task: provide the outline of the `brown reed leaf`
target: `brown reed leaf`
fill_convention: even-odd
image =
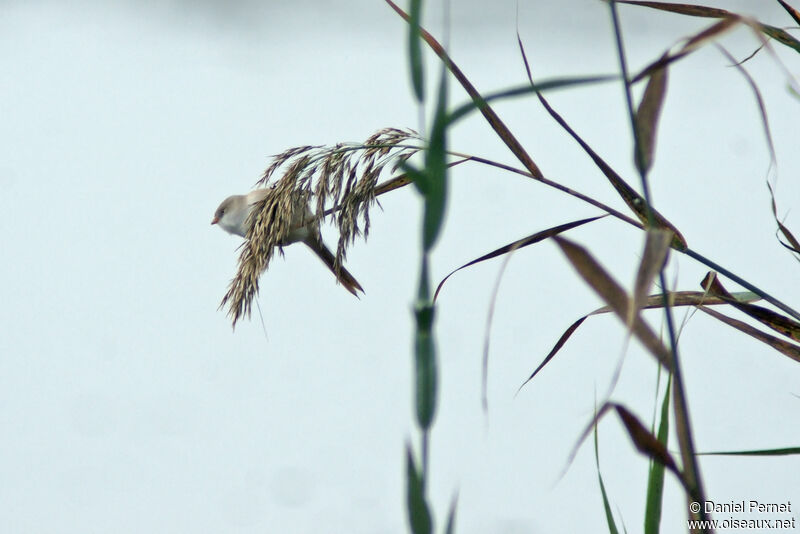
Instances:
[[[783,223],[778,216],[775,195],[771,185],[767,180],[767,186],[769,190],[771,201],[771,207],[774,219],[778,227],[778,232],[780,232],[788,242],[788,244],[783,242],[778,236],[779,243],[796,255],[794,257],[800,261],[800,242]]]
[[[800,322],[782,315],[767,308],[751,304],[741,302],[736,299],[727,291],[719,280],[715,273],[711,270],[704,278],[700,285],[712,295],[716,296],[724,300],[739,310],[777,332],[795,341],[800,341]]]
[[[729,16],[733,13],[722,9],[686,4],[670,3],[650,1],[624,0],[617,0],[618,3],[634,5],[652,8],[690,16],[713,18],[720,18]]]
[[[632,187],[597,153],[577,133],[549,103],[541,93],[536,94],[545,109],[553,118],[579,145],[606,177],[622,199],[637,216],[642,223],[643,227],[649,226],[648,212],[644,198]],[[678,229],[656,210],[652,208],[652,215],[656,223],[656,227],[668,230],[674,234],[671,245],[675,250],[683,251],[688,248],[688,244]]]
[[[798,25],[800,25],[800,11],[799,11],[792,7],[783,0],[778,0],[782,7],[785,9]]]
[[[687,492],[693,498],[697,499],[699,495],[696,484],[678,466],[664,444],[659,441],[657,437],[650,432],[635,415],[621,404],[611,403],[613,407],[626,429],[637,450],[654,461],[662,465],[676,476]]]
[[[648,299],[647,294],[654,279],[666,262],[673,234],[669,230],[647,229],[644,249],[637,273],[631,298],[632,302],[629,311],[628,324],[632,324],[633,319],[639,312]]]
[[[483,255],[453,270],[440,281],[434,293],[433,300],[435,303],[444,284],[452,275],[461,270],[476,264],[496,257],[505,254],[513,252],[519,249],[539,242],[571,229],[594,221],[604,217],[604,215],[574,221],[543,230],[503,246],[493,251]]]
[[[579,318],[566,329],[548,354],[518,389],[519,391],[540,372],[556,355],[581,324],[588,318],[595,315],[610,313],[615,311],[609,306],[603,306]],[[727,304],[728,302],[719,297],[711,296],[707,292],[691,291],[668,292],[670,307],[689,306],[705,306]],[[640,309],[651,309],[664,307],[663,294],[655,294],[647,297],[640,305]],[[751,292],[732,293],[732,296],[741,302],[751,302],[760,300],[759,296]]]
[[[553,237],[577,272],[587,283],[614,311],[624,323],[628,323],[630,315],[630,299],[623,288],[607,273],[585,248],[559,236]],[[634,314],[628,326],[629,330],[667,370],[672,370],[672,361],[671,354],[647,323],[642,319],[640,314]]]
[[[480,93],[464,74],[447,53],[443,46],[425,29],[419,28],[421,38],[426,42],[431,49],[444,63],[453,75],[477,105],[479,110],[498,136],[530,173],[534,179],[542,180],[544,175],[522,145],[512,133],[505,124],[484,99]],[[391,0],[384,0],[398,15],[409,23],[410,17],[406,12]]]
[[[615,410],[626,428],[630,437],[639,451],[654,460],[663,465],[672,472],[683,482],[683,477],[679,470],[677,465],[667,450],[665,445],[660,442],[641,422],[635,415],[622,405],[613,403],[611,405]]]
[[[731,15],[686,39],[684,44],[677,52],[670,54],[668,50],[658,59],[647,66],[637,75],[632,78],[631,83],[635,83],[646,77],[652,76],[656,73],[664,70],[672,63],[690,54],[708,42],[722,35],[744,21],[741,17]]]
[[[698,308],[705,313],[731,326],[752,337],[759,340],[794,360],[800,362],[800,346],[786,341],[761,331],[748,324],[720,313],[704,306]]]
[[[667,77],[668,69],[664,67],[656,70],[651,74],[642,99],[636,111],[635,119],[638,137],[641,145],[642,172],[647,172],[651,168],[654,156],[657,130],[659,120],[667,86]]]
[[[755,21],[749,22],[739,15],[735,13],[722,9],[686,4],[679,4],[651,1],[629,0],[615,0],[621,4],[626,4],[639,6],[691,16],[711,18],[731,18],[743,20],[757,30],[765,34],[783,44],[800,52],[800,42],[785,30]]]
[[[643,454],[662,465],[675,475],[690,495],[695,495],[695,488],[690,482],[684,472],[680,470],[672,456],[666,448],[641,422],[631,411],[621,404],[612,402],[605,402],[595,414],[592,419],[579,436],[568,457],[567,467],[573,462],[581,445],[600,422],[605,415],[612,410],[616,413],[625,428],[635,447]]]

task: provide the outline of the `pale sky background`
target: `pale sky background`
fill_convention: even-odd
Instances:
[[[355,244],[346,263],[367,291],[360,302],[347,293],[307,250],[293,246],[262,275],[260,301],[268,338],[256,314],[233,330],[218,304],[235,270],[239,239],[208,225],[215,208],[226,195],[248,191],[275,153],[293,146],[363,140],[381,127],[420,127],[407,78],[405,24],[382,1],[175,2],[4,2],[0,11],[0,180],[3,238],[0,355],[0,531],[7,533],[179,533],[343,532],[365,534],[406,532],[403,446],[416,438],[412,408],[411,305],[417,274],[420,210],[412,187],[382,197],[368,241]],[[439,528],[452,495],[459,492],[458,533],[600,532],[606,527],[590,441],[562,478],[567,458],[624,350],[628,353],[614,397],[649,422],[653,410],[656,365],[636,342],[626,348],[624,328],[609,315],[588,319],[545,371],[515,397],[516,389],[573,321],[601,304],[550,242],[515,253],[502,280],[492,327],[488,417],[480,408],[481,356],[489,297],[502,261],[488,262],[452,277],[439,300],[438,329],[441,365],[440,405],[432,437],[431,494]],[[769,161],[756,105],[743,77],[712,47],[672,67],[652,181],[655,205],[682,230],[691,246],[798,308],[798,263],[775,241],[765,177]],[[699,451],[800,446],[799,364],[699,313],[682,332],[681,352]],[[598,1],[452,1],[452,57],[482,92],[525,82],[515,34],[517,23],[536,77],[614,73],[617,68],[606,5]],[[453,171],[447,223],[433,259],[433,278],[516,238],[599,211],[536,183],[488,168],[463,166]],[[549,177],[626,210],[599,172],[532,99],[501,102],[496,109]],[[786,74],[766,52],[746,64],[762,89],[778,152],[778,211],[796,233],[800,231],[800,160],[797,156],[798,100],[788,95]],[[800,503],[800,459],[786,458],[704,458],[701,463],[709,499]],[[555,107],[633,185],[631,142],[618,83],[552,94]],[[610,417],[600,427],[601,470],[615,511],[632,533],[642,531],[647,462]],[[712,23],[633,7],[621,7],[631,66],[638,69],[680,38]],[[630,288],[642,236],[626,225],[607,219],[570,233]],[[517,164],[478,115],[453,130],[452,149]],[[710,5],[751,12],[767,23],[788,27],[792,19],[774,2],[720,1]],[[683,532],[686,505],[674,480],[668,477],[663,532]],[[673,257],[669,272],[679,289],[696,290],[707,269],[686,257]],[[723,41],[741,59],[758,47],[751,33],[740,29]],[[425,25],[442,36],[441,4],[429,1]],[[799,78],[797,53],[775,46],[788,71]],[[451,102],[467,98],[453,81]],[[428,56],[429,81],[440,65]]]

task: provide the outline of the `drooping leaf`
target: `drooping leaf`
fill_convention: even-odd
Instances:
[[[775,40],[793,49],[798,52],[800,52],[800,42],[794,37],[783,29],[764,24],[758,24],[757,27],[765,34]]]
[[[595,412],[590,422],[586,425],[570,451],[564,470],[562,471],[562,475],[565,473],[575,458],[580,448],[584,442],[594,430],[606,413],[614,407],[609,402],[604,402],[598,411],[595,406]]]
[[[623,322],[627,322],[629,316],[630,300],[622,287],[610,277],[594,258],[584,248],[569,241],[562,237],[555,236],[554,238],[577,272],[614,311]],[[636,313],[629,327],[631,332],[666,369],[671,370],[672,366],[671,352],[665,347],[659,338],[641,317]]]
[[[723,9],[693,5],[650,1],[632,0],[616,0],[616,3],[640,6],[690,16],[710,18],[741,18],[739,15]],[[795,50],[800,52],[800,42],[790,34],[784,30],[768,25],[756,22],[756,28],[770,37]]]
[[[766,301],[798,320],[800,320],[800,312],[761,289],[715,262],[692,249],[688,249],[683,252],[688,256],[711,268],[754,293]]]
[[[696,493],[694,485],[689,482],[684,474],[679,468],[665,446],[641,423],[637,417],[626,408],[619,404],[612,403],[611,405],[616,412],[626,429],[630,438],[636,447],[640,452],[654,461],[659,463],[675,475],[690,495],[695,497]]]
[[[665,264],[673,235],[670,231],[657,229],[647,229],[644,249],[635,280],[632,297],[632,305],[629,311],[628,325],[633,319],[633,315],[637,315],[647,301],[649,290],[655,277]]]
[[[624,0],[617,0],[617,3],[634,5],[652,8],[675,13],[699,17],[714,18],[721,18],[733,15],[734,14],[723,9],[687,4],[658,2],[650,1]]]
[[[641,101],[636,111],[635,119],[641,151],[636,152],[641,155],[644,160],[640,162],[635,157],[641,173],[646,174],[652,166],[654,155],[658,123],[666,92],[667,84],[667,68],[663,67],[652,72]]]
[[[551,361],[566,342],[577,329],[591,314],[588,314],[580,318],[567,328],[555,345],[540,364],[536,368],[531,374],[519,387],[517,393],[529,382]]]
[[[485,415],[488,414],[488,378],[489,356],[490,338],[491,328],[501,280],[508,264],[511,258],[510,254],[504,260],[498,273],[490,298],[484,332],[484,339],[482,355],[481,376],[481,404]]]
[[[634,444],[639,451],[660,464],[677,475],[679,479],[682,479],[682,475],[667,449],[639,420],[636,416],[623,406],[619,404],[611,404],[620,418]]]
[[[770,156],[771,165],[774,165],[776,160],[775,150],[765,106],[760,92],[755,82],[744,67],[739,63],[733,63],[746,79],[754,94],[759,111],[767,145]],[[772,214],[778,227],[778,231],[785,237],[789,244],[784,243],[778,238],[780,243],[785,247],[796,254],[800,254],[800,243],[791,232],[778,218],[774,191],[768,179],[766,183],[770,194]],[[720,47],[721,51],[727,56],[730,61],[734,59],[724,48]],[[800,256],[795,257],[800,261]]]
[[[772,187],[767,180],[767,186],[770,194],[771,202],[771,207],[774,219],[778,227],[778,232],[780,232],[789,243],[785,243],[778,238],[782,246],[783,246],[795,254],[796,259],[800,260],[800,242],[786,226],[782,222],[778,217],[775,195]]]
[[[701,306],[698,308],[705,313],[765,343],[774,349],[794,360],[800,362],[800,346],[785,341],[781,339],[761,331],[748,324],[724,315],[712,309]]]
[[[649,225],[649,220],[647,206],[643,197],[634,189],[589,146],[550,105],[541,93],[537,93],[538,97],[543,106],[559,125],[566,130],[589,156],[606,177],[622,199],[635,214],[644,225]],[[688,247],[686,240],[674,225],[656,210],[652,210],[652,215],[656,223],[656,227],[670,230],[674,235],[671,246],[677,250],[685,251]]]
[[[694,494],[695,490],[690,490],[690,485],[664,445],[660,443],[656,437],[651,434],[628,409],[618,403],[605,402],[593,417],[590,423],[586,426],[570,452],[567,462],[567,467],[571,464],[582,444],[606,413],[612,410],[617,414],[625,427],[632,441],[638,450],[652,460],[659,462],[675,475],[679,481],[690,494]]]
[[[440,282],[434,295],[434,302],[446,280],[457,271],[475,264],[506,254],[510,254],[520,248],[536,243],[570,229],[604,217],[605,215],[575,221],[547,229],[499,248],[458,268],[450,273]],[[489,335],[500,281],[510,256],[508,256],[502,266],[491,296],[485,331],[482,364],[482,392],[481,397],[483,410],[488,411],[488,381]],[[547,359],[540,367],[546,365]]]
[[[449,123],[452,124],[460,120],[473,111],[481,109],[485,107],[491,102],[556,89],[600,83],[614,80],[619,78],[616,76],[608,75],[602,76],[590,76],[552,79],[533,85],[528,84],[492,93],[482,96],[477,100],[463,104],[454,110],[449,117]]]
[[[524,247],[537,243],[571,229],[605,217],[605,215],[570,222],[535,233],[531,235],[508,244],[473,260],[459,267],[452,271],[440,281],[434,294],[434,300],[435,302],[444,284],[452,275],[461,270],[476,264],[517,250]]]
[[[701,283],[702,287],[708,291],[713,295],[721,298],[736,308],[770,328],[795,341],[800,341],[800,323],[788,317],[782,315],[767,308],[753,304],[743,303],[732,297],[727,291],[717,277],[715,273],[709,272]]]
[[[761,121],[764,132],[767,148],[770,155],[770,165],[774,164],[776,160],[776,154],[768,119],[765,104],[757,85],[746,69],[742,66],[740,62],[736,62],[732,55],[722,46],[718,44],[718,48],[744,77],[752,91],[758,107]]]
[[[496,133],[534,178],[538,180],[543,178],[543,174],[522,145],[494,111],[485,101],[481,95],[434,37],[424,29],[420,28],[421,36],[433,51],[443,62],[472,99],[479,105],[479,110]],[[392,9],[405,20],[409,20],[409,15],[391,0],[384,0]]]
[[[517,390],[519,391],[545,367],[582,323],[590,316],[614,312],[610,306],[604,306],[592,312],[581,317],[568,327],[545,358]],[[706,292],[688,291],[670,292],[668,295],[671,307],[706,305],[704,306],[727,304],[726,300],[708,295]],[[663,308],[663,297],[660,293],[648,297],[641,309]],[[751,292],[740,292],[732,294],[736,299],[745,302],[750,302],[760,300],[759,296]]]

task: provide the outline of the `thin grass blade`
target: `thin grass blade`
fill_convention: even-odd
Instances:
[[[638,163],[640,172],[647,173],[652,166],[654,156],[657,128],[667,88],[668,69],[666,67],[657,69],[651,73],[643,96],[635,115],[635,120],[642,149],[641,153],[644,161]]]
[[[778,231],[784,236],[788,243],[784,243],[778,236],[779,243],[786,248],[795,254],[797,259],[800,260],[800,242],[782,222],[778,217],[775,195],[772,187],[767,180],[767,186],[770,194],[772,214],[778,227]]]
[[[487,106],[491,102],[515,97],[524,96],[535,93],[558,89],[593,84],[616,80],[619,76],[611,75],[603,75],[599,76],[590,76],[552,79],[533,85],[525,85],[490,93],[481,97],[477,100],[463,104],[450,113],[449,123],[452,124],[465,117],[473,111],[481,109]]]
[[[582,444],[602,418],[608,411],[614,410],[622,422],[637,449],[651,459],[661,463],[677,477],[689,494],[694,495],[695,491],[691,489],[685,478],[666,448],[641,423],[629,410],[620,404],[607,402],[602,405],[600,410],[596,412],[591,421],[580,435],[568,457],[567,464],[562,474],[571,464]]]
[[[616,3],[633,5],[655,9],[690,16],[710,18],[729,18],[727,17],[742,18],[739,15],[723,9],[694,5],[635,0],[616,0]],[[755,27],[770,37],[795,50],[800,52],[800,42],[790,34],[784,30],[768,25],[756,22]]]
[[[629,314],[630,301],[624,289],[615,281],[608,274],[584,248],[561,237],[556,236],[554,238],[570,262],[579,274],[614,311],[623,322],[627,321]],[[630,326],[630,331],[658,360],[669,371],[672,367],[671,353],[647,324],[636,314]]]
[[[544,359],[525,381],[519,386],[517,393],[541,371],[555,356],[560,350],[566,342],[577,329],[590,315],[587,315],[580,318],[567,328],[555,345]]]
[[[699,309],[704,312],[738,330],[765,343],[774,349],[794,360],[800,362],[800,346],[785,341],[781,339],[761,331],[748,324],[724,315],[714,310],[701,305]]]
[[[733,57],[723,46],[717,45],[718,48],[742,75],[746,80],[752,91],[757,104],[768,150],[770,157],[770,163],[774,164],[776,160],[776,154],[764,101],[760,91],[757,85],[746,69],[738,62]]]
[[[599,464],[598,435],[598,425],[594,424],[594,448],[597,474],[606,518],[609,533],[614,534],[618,534],[619,531],[614,520],[614,519],[610,504],[602,477]]]
[[[481,95],[434,37],[424,29],[420,28],[422,38],[444,63],[456,79],[475,102],[482,103],[479,107],[486,120],[501,139],[535,179],[543,179],[544,175],[521,144],[490,106],[486,105]],[[397,14],[408,22],[409,16],[391,0],[384,0]]]
[[[800,42],[790,34],[783,29],[760,23],[756,27],[765,34],[775,40],[793,49],[798,52],[800,52]]]
[[[664,445],[643,425],[635,415],[622,405],[618,404],[612,404],[613,407],[626,429],[629,436],[638,450],[653,460],[659,463],[675,474],[682,480],[683,478],[675,462]]]
[[[519,387],[517,393],[543,369],[556,355],[571,336],[584,321],[591,316],[601,314],[610,313],[614,311],[610,306],[604,306],[592,312],[581,317],[568,327],[548,354],[540,364],[532,373]],[[728,302],[718,297],[709,296],[706,292],[688,291],[672,292],[668,294],[671,307],[683,306],[716,305],[728,304]],[[657,294],[648,296],[641,308],[642,309],[664,308],[663,295]],[[759,296],[751,292],[738,292],[731,295],[741,302],[752,302],[760,300]]]
[[[732,451],[724,451],[706,452],[696,453],[699,455],[714,456],[712,455],[733,456],[777,456],[800,455],[800,447],[790,447],[786,448],[766,449],[754,450]]]
[[[505,270],[511,258],[510,254],[505,257],[497,276],[490,298],[484,332],[484,339],[482,355],[482,363],[481,368],[482,372],[481,383],[481,404],[485,415],[488,415],[488,375],[491,326],[493,321],[495,308],[500,285]]]
[[[769,151],[771,164],[774,165],[776,160],[775,150],[765,106],[760,92],[755,82],[744,67],[739,63],[733,63],[746,79],[754,94],[758,107],[767,145]],[[774,191],[768,180],[766,183],[770,194],[772,214],[778,227],[778,231],[785,237],[789,244],[784,243],[778,238],[780,243],[789,250],[800,255],[800,243],[791,232],[778,218]],[[720,49],[726,56],[729,60],[733,60],[732,56],[720,45]],[[796,258],[800,261],[800,256]]]
[[[652,461],[649,468],[644,528],[644,534],[659,534],[662,511],[665,472],[664,465],[658,462]],[[670,395],[672,378],[670,374],[667,384],[661,406],[657,436],[659,442],[666,448],[669,432],[669,417]]]
[[[701,283],[702,287],[707,290],[711,294],[721,298],[739,310],[779,333],[795,341],[800,341],[800,323],[788,317],[782,315],[767,308],[738,301],[729,294],[717,277],[715,273],[709,272]]]
[[[594,430],[599,422],[605,415],[605,414],[614,407],[610,403],[606,402],[600,407],[600,411],[595,408],[595,413],[589,423],[585,427],[581,434],[576,441],[568,456],[566,464],[562,472],[561,476],[564,475],[574,460],[580,448],[584,442]]]
[[[632,297],[632,304],[629,310],[628,324],[632,324],[633,316],[637,315],[647,302],[649,297],[648,292],[654,280],[666,262],[673,235],[671,231],[656,229],[647,229],[644,249],[635,280]]]
[[[531,235],[508,244],[473,260],[463,265],[452,271],[440,281],[434,294],[434,300],[435,302],[444,284],[452,275],[461,270],[479,263],[514,251],[539,242],[568,230],[594,221],[604,217],[603,215],[570,222],[535,233]]]
[[[690,16],[712,18],[720,18],[732,15],[732,13],[723,9],[687,4],[669,3],[649,1],[629,0],[615,0],[620,4],[628,4],[651,8]]]
[[[547,111],[561,127],[565,129],[589,156],[606,177],[622,199],[635,214],[644,225],[649,225],[648,212],[644,198],[634,189],[579,136],[563,118],[563,117],[554,110],[541,93],[537,93],[538,98]],[[652,214],[657,227],[670,230],[675,234],[671,246],[677,250],[683,251],[688,248],[688,244],[678,229],[654,208]]]

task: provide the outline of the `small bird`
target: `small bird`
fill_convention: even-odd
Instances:
[[[244,195],[234,195],[224,199],[217,209],[211,222],[212,225],[216,224],[227,232],[246,238],[252,221],[249,217],[255,205],[266,198],[273,190],[264,188],[252,191]],[[337,279],[349,292],[358,297],[358,291],[365,292],[357,280],[342,266],[338,274],[334,266],[335,256],[324,244],[317,233],[310,226],[313,222],[292,230],[284,241],[279,245],[283,246],[298,242],[302,242],[310,248],[337,277]],[[291,218],[300,226],[304,220],[314,219],[307,203],[303,201],[298,203]]]

